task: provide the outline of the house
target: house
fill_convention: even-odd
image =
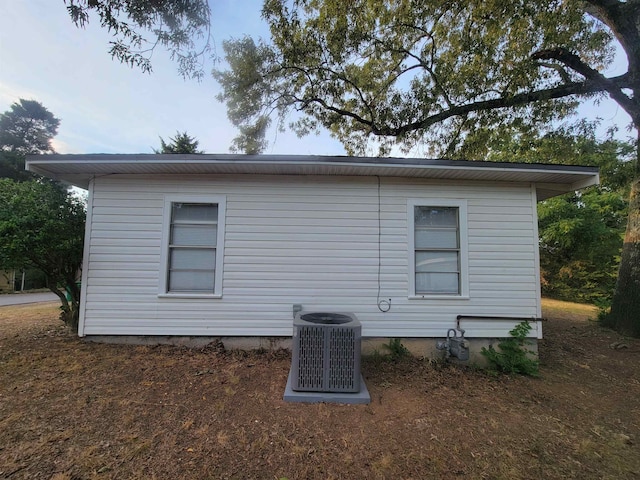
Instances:
[[[541,339],[541,311],[536,202],[598,183],[598,170],[591,167],[414,159],[265,155],[44,155],[27,157],[27,169],[89,190],[79,335],[97,339],[129,339],[161,341],[199,337],[221,337],[225,343],[235,340],[255,340],[257,346],[291,337],[293,310],[354,312],[362,323],[363,338],[399,337],[408,343],[422,339],[424,345],[433,345],[458,324],[476,347],[504,336],[522,319],[532,319],[532,337]]]

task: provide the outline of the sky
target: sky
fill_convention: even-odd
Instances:
[[[183,79],[166,52],[158,50],[152,56],[153,73],[147,74],[113,60],[108,53],[110,36],[95,20],[83,30],[74,26],[67,13],[63,0],[0,0],[0,113],[8,110],[11,104],[22,98],[39,101],[62,121],[53,145],[58,153],[151,153],[160,147],[160,137],[167,141],[178,132],[186,132],[200,142],[200,148],[208,153],[227,153],[236,132],[227,118],[225,105],[214,99],[220,88],[209,74],[200,82]],[[260,16],[261,0],[217,0],[212,2],[213,14],[212,33],[216,52],[222,55],[222,40],[248,35],[268,37],[268,31]],[[300,138],[291,132],[278,132],[273,129],[268,135],[269,146],[264,154],[345,155],[344,147],[325,132]],[[619,126],[623,138],[630,119],[614,102],[607,100],[596,106],[590,104],[582,106],[579,115],[591,118],[603,118],[601,136],[609,126]],[[611,74],[622,73],[626,67],[620,59],[611,70]],[[210,62],[205,68],[208,72],[215,66]]]

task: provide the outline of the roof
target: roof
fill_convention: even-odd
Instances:
[[[535,184],[539,200],[579,189],[599,183],[598,167],[518,163],[507,163],[434,159],[327,156],[207,154],[182,155],[178,154],[53,154],[27,156],[26,169],[33,172],[83,188],[87,188],[91,179],[99,176],[119,174],[159,175],[205,174],[315,175],[364,176],[381,176],[502,182],[522,182]]]

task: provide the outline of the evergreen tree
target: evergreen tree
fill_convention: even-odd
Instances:
[[[177,131],[175,137],[169,137],[170,143],[166,143],[162,137],[160,137],[161,146],[161,150],[154,150],[155,153],[166,154],[201,154],[205,152],[198,150],[198,141],[194,137],[190,137],[186,132],[181,133]]]
[[[30,154],[54,153],[51,143],[57,132],[60,121],[38,101],[21,99],[11,105],[10,109],[0,115],[0,178],[9,178],[24,181],[35,177],[25,170],[25,155]]]

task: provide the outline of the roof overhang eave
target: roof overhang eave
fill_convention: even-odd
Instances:
[[[92,178],[109,175],[164,175],[219,174],[292,175],[379,176],[388,176],[466,181],[488,181],[526,183],[535,184],[539,200],[586,187],[599,183],[598,169],[593,167],[508,163],[415,159],[344,157],[283,156],[207,155],[155,155],[151,154],[127,155],[94,154],[90,155],[47,155],[27,157],[26,170],[86,189]]]

